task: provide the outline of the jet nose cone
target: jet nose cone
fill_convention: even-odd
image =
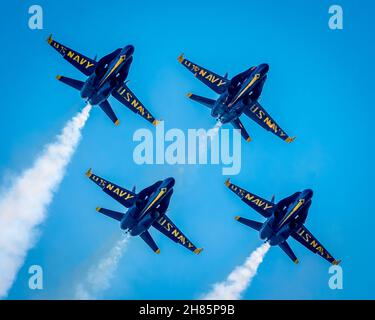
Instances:
[[[267,73],[268,73],[269,69],[269,65],[266,63],[264,63],[260,65],[261,69],[264,74]]]
[[[165,180],[165,181],[169,188],[172,188],[175,184],[175,179],[172,177],[170,177]]]
[[[307,190],[304,190],[305,198],[312,198],[313,196],[313,190],[309,189],[305,189]]]
[[[127,54],[130,56],[134,53],[135,47],[132,45],[128,45],[127,48]]]

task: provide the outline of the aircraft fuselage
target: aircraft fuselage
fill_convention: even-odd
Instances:
[[[237,77],[241,75],[233,77],[228,87],[220,96],[216,101],[211,111],[211,115],[223,124],[230,122],[238,118],[243,112],[245,108],[253,105],[258,99],[261,94],[267,75],[269,68],[268,64],[261,64],[258,66],[253,68],[248,71],[245,80],[241,79],[239,83]]]
[[[290,204],[287,209],[280,213],[279,214],[275,213],[264,223],[260,231],[260,238],[264,240],[269,242],[269,244],[273,246],[278,245],[285,241],[292,233],[294,231],[298,230],[304,223],[306,219],[308,214],[308,210],[311,204],[313,192],[309,189],[306,189],[298,194],[294,202]]]
[[[116,87],[120,85],[126,80],[132,60],[132,56],[135,48],[131,45],[128,45],[121,49],[118,49],[99,60],[95,70],[86,80],[81,90],[81,97],[92,105],[96,105],[105,101]]]
[[[168,208],[170,199],[173,193],[173,187],[176,181],[172,178],[168,178],[162,181],[159,181],[152,186],[143,190],[137,195],[137,199],[134,205],[128,209],[120,223],[120,227],[131,235],[136,236],[141,234],[145,231],[148,230],[155,221],[164,215]]]

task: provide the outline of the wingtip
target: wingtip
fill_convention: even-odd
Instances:
[[[297,259],[295,259],[294,262],[295,264],[299,264],[299,260]]]
[[[92,173],[92,169],[91,168],[86,172],[86,176],[91,177]]]
[[[339,265],[341,262],[341,260],[335,260],[331,263],[334,265]]]
[[[246,140],[246,142],[250,142],[251,141],[251,137],[248,137]]]
[[[101,208],[102,207],[96,207],[96,211],[99,212],[100,212]]]
[[[154,252],[157,254],[160,254],[160,249],[158,249]]]
[[[230,182],[230,178],[229,178],[225,181],[225,185],[228,187],[229,187],[231,183]]]
[[[240,218],[240,216],[235,216],[235,218],[234,218],[237,222]]]
[[[186,94],[186,97],[190,98],[192,95],[192,93],[190,92]]]
[[[203,248],[198,248],[194,250],[194,253],[198,255],[199,254],[203,251]]]
[[[52,40],[52,35],[51,33],[47,39],[48,44],[51,44]]]
[[[58,80],[60,80],[62,76],[61,75],[57,75],[56,78]]]
[[[120,122],[119,120],[116,120],[114,124],[117,126],[121,123]]]
[[[292,137],[288,137],[287,139],[284,140],[288,143],[289,143],[293,142],[296,138],[296,136]]]
[[[182,63],[184,59],[184,53],[183,53],[179,55],[177,59],[180,63]]]
[[[157,126],[160,122],[160,120],[156,120],[156,119],[151,123],[155,126]]]

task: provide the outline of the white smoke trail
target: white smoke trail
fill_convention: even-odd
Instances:
[[[84,126],[89,116],[91,106],[87,105],[84,109],[66,124],[61,134],[57,136],[54,142],[45,146],[45,148],[32,165],[13,180],[10,185],[5,187],[0,197],[0,298],[6,296],[15,279],[17,272],[21,267],[26,257],[27,251],[34,246],[38,233],[37,226],[45,220],[47,213],[47,209],[64,176],[66,168],[77,146],[81,136],[81,130]]]
[[[208,136],[212,139],[217,135],[220,128],[221,128],[222,124],[220,121],[218,121],[213,128],[208,131]]]
[[[206,130],[208,131],[203,130],[199,132],[199,150],[200,154],[205,153],[208,151],[208,141],[210,141],[212,142],[215,137],[216,137],[218,133],[220,128],[221,128],[222,124],[219,120],[212,129]]]
[[[220,283],[215,284],[212,290],[201,299],[208,300],[236,300],[240,299],[243,292],[247,289],[257,272],[258,267],[262,262],[265,255],[271,246],[267,243],[264,244],[251,253],[243,265],[236,267],[229,275],[226,280]]]
[[[119,261],[121,258],[126,248],[129,241],[130,237],[129,235],[124,235],[121,239],[117,241],[113,248],[103,257],[99,260],[97,264],[93,265],[89,270],[86,277],[83,282],[77,285],[75,293],[75,298],[82,300],[96,299],[100,296],[102,292],[109,288],[111,279],[112,279],[118,266]]]

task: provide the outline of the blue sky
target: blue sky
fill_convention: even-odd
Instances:
[[[0,52],[2,111],[0,122],[0,172],[2,187],[6,186],[10,178],[30,165],[44,144],[50,142],[63,126],[84,104],[76,91],[53,79],[58,74],[83,80],[84,76],[57,55],[44,41],[50,33],[59,41],[91,57],[104,55],[129,43],[135,46],[134,60],[129,75],[129,86],[156,117],[166,120],[166,128],[210,128],[215,124],[206,109],[187,100],[185,94],[188,90],[214,99],[214,94],[178,64],[176,58],[182,52],[191,60],[220,74],[227,72],[232,76],[255,64],[269,62],[270,70],[261,100],[262,104],[287,132],[299,138],[289,146],[247,119],[243,121],[253,139],[251,143],[242,145],[242,171],[231,181],[265,198],[275,195],[279,199],[304,188],[312,188],[315,194],[306,225],[333,255],[343,259],[344,289],[333,291],[328,288],[328,263],[291,240],[291,244],[301,263],[296,266],[277,248],[271,248],[244,299],[323,299],[374,298],[372,226],[375,221],[372,206],[374,175],[372,165],[374,150],[372,127],[374,114],[373,85],[374,64],[373,21],[371,14],[375,9],[375,5],[368,0],[360,4],[349,1],[228,1],[148,2],[113,1],[112,5],[102,1],[37,1],[44,8],[44,30],[31,31],[28,27],[28,8],[35,2],[18,0],[4,6],[0,23],[2,48]],[[38,243],[30,252],[8,297],[12,299],[72,298],[75,285],[88,268],[119,234],[119,225],[95,212],[96,205],[116,209],[122,208],[86,179],[84,173],[90,166],[98,174],[130,189],[135,184],[141,189],[161,178],[175,176],[176,184],[169,215],[193,242],[206,249],[200,256],[193,255],[155,231],[153,235],[163,253],[156,255],[138,238],[133,239],[121,261],[111,287],[103,296],[109,299],[167,299],[196,298],[209,290],[211,284],[222,280],[261,243],[256,233],[236,223],[232,217],[238,214],[262,222],[260,217],[226,189],[220,166],[177,166],[159,165],[137,166],[132,159],[134,130],[149,125],[112,99],[112,104],[121,122],[120,127],[114,127],[101,111],[94,109],[83,132],[83,138],[49,210],[49,217],[42,226]],[[36,292],[27,289],[28,267],[34,263],[44,268],[44,290]],[[344,10],[344,29],[336,32],[328,28],[328,9],[331,4],[341,4]]]

